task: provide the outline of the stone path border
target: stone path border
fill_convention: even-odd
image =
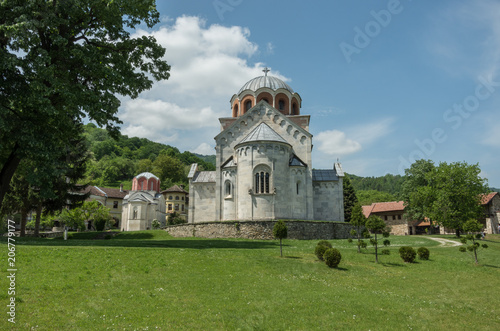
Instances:
[[[450,247],[461,246],[462,244],[462,243],[452,240],[442,238],[438,238],[434,237],[422,236],[425,238],[433,240],[438,242],[444,247]]]

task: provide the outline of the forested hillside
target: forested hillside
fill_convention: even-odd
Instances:
[[[132,137],[121,135],[117,141],[111,138],[106,131],[90,123],[85,126],[85,134],[89,150],[91,154],[91,160],[88,165],[86,173],[86,181],[93,185],[108,187],[118,187],[123,183],[125,188],[130,190],[132,178],[139,173],[147,171],[153,173],[161,179],[161,188],[165,189],[175,184],[181,184],[188,185],[187,174],[192,163],[198,163],[201,170],[215,170],[215,165],[209,161],[215,161],[215,156],[200,156],[186,151],[181,153],[176,147],[154,142],[144,138]]]
[[[362,177],[351,174],[348,174],[352,185],[354,188],[359,202],[363,205],[369,205],[374,202],[378,202],[397,201],[400,192],[404,177],[398,175],[386,174],[385,176],[377,177]]]

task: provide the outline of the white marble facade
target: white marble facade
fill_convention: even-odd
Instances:
[[[189,222],[194,223],[211,221],[293,219],[305,220],[344,221],[343,196],[342,179],[344,175],[340,164],[336,163],[329,170],[313,170],[311,157],[312,145],[312,136],[309,132],[309,115],[300,115],[301,98],[286,83],[275,77],[268,76],[265,70],[265,76],[258,77],[248,82],[231,100],[233,116],[220,119],[221,131],[215,138],[216,144],[216,171],[199,171],[197,163],[192,165],[189,175]]]

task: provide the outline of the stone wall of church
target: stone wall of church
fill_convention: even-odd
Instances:
[[[341,178],[338,182],[313,182],[314,215],[314,220],[338,221],[343,222],[344,220],[343,191]]]
[[[267,240],[274,239],[273,234],[273,228],[276,221],[230,221],[226,222],[211,222],[169,226],[165,230],[171,235],[175,237],[190,237],[213,238],[238,238]],[[349,233],[352,227],[349,223],[339,222],[290,221],[285,221],[288,228],[288,239],[312,240],[317,239],[345,239],[349,237]]]
[[[215,183],[190,183],[190,191],[189,214],[189,222],[207,222],[215,220],[215,210],[216,206],[215,199]]]

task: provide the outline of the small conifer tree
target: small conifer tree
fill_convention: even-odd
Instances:
[[[282,239],[288,238],[287,237],[287,227],[284,221],[282,220],[278,220],[275,224],[273,229],[273,233],[274,237],[280,240],[280,254],[281,258],[283,256],[282,251]]]
[[[361,204],[359,203],[355,203],[352,209],[351,214],[351,218],[350,223],[356,228],[351,230],[351,235],[357,237],[358,254],[359,252],[360,254],[363,241],[361,238],[362,234],[362,231],[365,226],[367,220],[363,213]]]
[[[375,238],[370,240],[375,249],[376,262],[378,263],[378,247],[377,234],[383,234],[383,237],[388,237],[389,233],[386,229],[386,225],[384,221],[378,216],[374,215],[371,215],[366,222],[366,227],[369,231],[375,235]],[[388,240],[384,240],[384,246],[386,246],[390,245],[390,241]]]

